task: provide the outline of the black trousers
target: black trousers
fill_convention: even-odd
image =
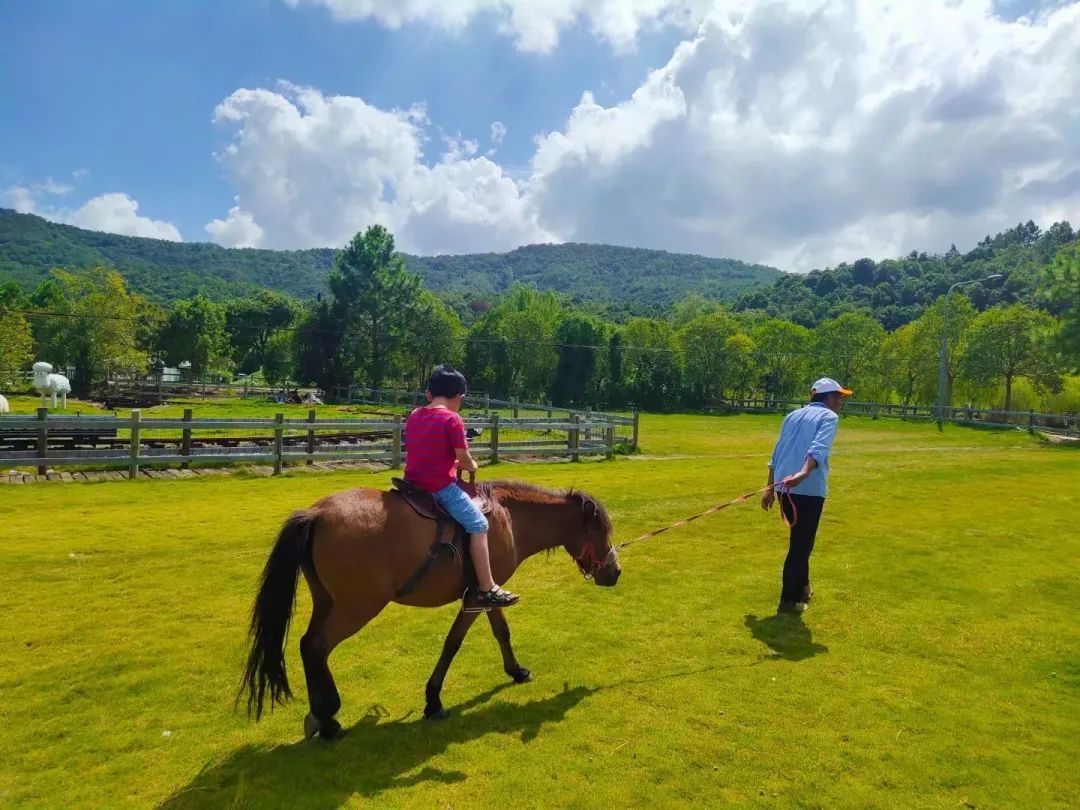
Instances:
[[[783,569],[781,601],[790,602],[804,601],[806,589],[809,585],[809,559],[813,549],[825,499],[822,497],[777,493],[784,514],[789,522],[795,522],[790,531],[789,548]]]

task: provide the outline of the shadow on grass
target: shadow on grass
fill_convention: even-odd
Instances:
[[[339,741],[330,745],[317,739],[272,747],[244,746],[220,762],[209,764],[192,781],[160,804],[161,809],[234,806],[300,806],[316,808],[338,808],[354,793],[372,799],[386,790],[409,787],[428,782],[450,784],[467,780],[468,774],[454,770],[443,771],[425,764],[451,747],[490,734],[520,733],[520,739],[526,743],[537,737],[544,724],[562,721],[567,712],[599,689],[576,687],[524,704],[498,702],[478,709],[510,684],[502,684],[453,709],[452,715],[445,721],[433,722],[419,718],[380,722],[386,711],[375,706]],[[298,726],[302,715],[297,713]]]
[[[793,661],[800,661],[828,651],[827,646],[813,642],[812,630],[805,624],[801,614],[780,614],[759,618],[753,614],[745,616],[745,625],[750,631],[754,638],[766,645],[774,652],[773,657]]]

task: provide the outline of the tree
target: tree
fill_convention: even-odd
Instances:
[[[506,342],[506,353],[510,368],[510,387],[512,396],[530,399],[540,399],[551,389],[558,361],[558,353],[555,346],[556,331],[563,316],[564,304],[556,294],[550,291],[540,292],[531,287],[515,284],[502,302],[491,311],[498,316],[499,332]]]
[[[727,340],[738,331],[738,323],[728,314],[722,310],[690,320],[678,331],[677,335],[685,363],[684,382],[694,403],[703,404],[715,400],[726,387],[728,367]]]
[[[724,347],[726,375],[726,389],[721,391],[722,394],[726,392],[732,398],[741,400],[747,396],[752,389],[758,372],[755,359],[756,346],[753,341],[747,334],[737,333],[728,337]]]
[[[329,280],[333,301],[333,310],[345,330],[346,356],[353,358],[366,383],[375,388],[381,388],[389,374],[393,356],[400,350],[405,326],[411,320],[420,285],[419,277],[407,271],[402,257],[395,252],[394,238],[383,226],[373,225],[355,236],[346,248],[337,255]]]
[[[276,386],[285,382],[293,376],[294,369],[293,336],[287,331],[276,331],[266,340],[261,349],[262,362],[261,367],[267,383],[271,386]]]
[[[943,327],[945,295],[938,299],[915,321],[914,348],[919,355],[929,360],[921,377],[919,388],[920,402],[936,402],[940,351]],[[948,330],[945,355],[946,373],[946,404],[951,404],[954,385],[958,370],[960,350],[966,333],[976,313],[975,308],[970,299],[960,293],[954,293],[949,300]]]
[[[460,365],[465,355],[465,331],[458,316],[450,307],[429,291],[421,289],[415,303],[412,316],[404,328],[401,357],[401,362],[408,385],[418,390],[422,390],[433,368],[442,363],[448,363],[456,367]]]
[[[106,378],[111,372],[132,373],[146,371],[149,355],[138,344],[142,314],[149,308],[144,298],[129,291],[122,276],[112,269],[94,268],[77,274],[56,270],[49,281],[42,284],[31,298],[32,306],[56,314],[41,318],[41,328],[35,334],[39,357],[57,366],[73,365],[72,390],[78,396],[88,395],[93,383]]]
[[[920,353],[916,338],[916,327],[914,323],[908,323],[886,336],[882,352],[885,378],[891,390],[895,392],[904,406],[911,405],[916,401],[920,380],[929,377],[934,371],[934,357]]]
[[[7,309],[0,303],[0,388],[22,388],[17,374],[33,360],[33,333],[25,315],[14,309]]]
[[[846,387],[862,389],[865,395],[876,385],[880,370],[881,355],[886,333],[878,321],[862,313],[848,312],[821,324],[814,331],[814,373],[832,377],[841,381]]]
[[[190,363],[192,375],[200,375],[211,370],[224,370],[230,367],[229,347],[225,331],[225,313],[223,307],[198,294],[195,298],[176,301],[168,313],[166,322],[159,337],[159,344],[163,358],[168,365],[176,366],[185,361]]]
[[[595,399],[603,385],[596,380],[601,367],[600,361],[603,349],[594,347],[603,346],[605,339],[604,325],[598,318],[580,313],[574,313],[562,321],[555,336],[558,346],[558,360],[550,398],[561,404],[581,404]]]
[[[1048,270],[1049,296],[1052,310],[1060,313],[1061,327],[1057,341],[1057,347],[1061,354],[1064,365],[1075,373],[1080,373],[1080,241],[1061,248]]]
[[[293,342],[293,358],[295,373],[299,381],[305,384],[314,383],[328,397],[337,397],[339,389],[348,388],[355,376],[355,359],[347,355],[345,332],[336,314],[334,305],[328,301],[319,301],[312,305],[297,327]]]
[[[277,292],[265,290],[252,297],[231,300],[225,306],[225,331],[231,346],[232,358],[237,368],[244,373],[252,373],[263,365],[263,356],[272,337],[281,330],[293,326],[302,314],[302,308],[296,300]],[[279,340],[279,347],[284,344]]]
[[[506,397],[510,395],[511,381],[511,373],[508,344],[502,331],[501,314],[493,309],[482,316],[470,331],[466,345],[465,375],[471,387],[497,397]]]
[[[775,318],[760,322],[753,330],[751,336],[756,346],[758,364],[763,374],[762,384],[766,398],[777,400],[791,399],[796,393],[809,388],[810,380],[802,380],[813,345],[811,331],[805,327]]]
[[[1060,391],[1061,377],[1051,349],[1057,326],[1052,316],[1020,304],[1008,306],[996,306],[976,316],[966,337],[961,358],[961,367],[966,378],[978,385],[1005,384],[1004,410],[1010,410],[1013,382],[1018,377],[1027,378],[1038,391]]]
[[[661,410],[670,409],[676,404],[680,391],[683,366],[680,347],[670,324],[665,321],[645,318],[634,318],[629,321],[623,331],[622,364],[625,375],[627,392],[634,402],[648,408]]]

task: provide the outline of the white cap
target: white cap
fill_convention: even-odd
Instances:
[[[821,394],[834,392],[838,392],[845,396],[849,396],[854,392],[844,388],[836,381],[830,378],[825,377],[819,379],[812,385],[811,394]]]

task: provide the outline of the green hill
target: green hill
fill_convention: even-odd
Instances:
[[[0,208],[0,283],[11,278],[29,292],[55,267],[77,268],[103,265],[117,268],[137,291],[162,300],[185,298],[200,292],[218,298],[247,294],[259,288],[270,288],[304,299],[326,290],[326,278],[336,252],[332,249],[288,250],[228,249],[209,243],[172,242],[89,231]],[[410,269],[421,274],[427,287],[436,291],[483,297],[500,293],[517,281],[564,293],[577,301],[610,304],[621,309],[643,311],[662,307],[692,292],[709,297],[731,299],[750,289],[775,282],[784,274],[773,268],[731,260],[604,245],[566,244],[526,246],[507,253],[422,257],[405,256]]]

